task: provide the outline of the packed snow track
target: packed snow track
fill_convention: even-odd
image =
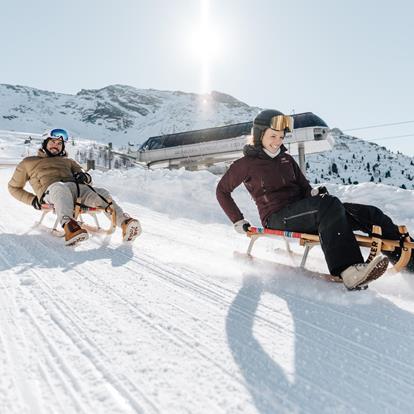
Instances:
[[[233,258],[233,251],[247,249],[247,240],[236,234],[226,220],[201,220],[177,207],[173,214],[154,208],[149,202],[137,203],[112,182],[97,174],[98,185],[107,185],[124,209],[141,220],[144,233],[132,244],[122,244],[119,230],[111,236],[95,235],[75,248],[65,247],[62,240],[48,233],[53,217],[47,218],[45,227],[34,226],[40,213],[12,199],[6,189],[13,168],[0,169],[0,413],[4,414],[49,413],[261,413],[409,413],[414,404],[414,278],[408,274],[388,275],[374,282],[366,292],[348,292],[340,285],[320,280],[316,275],[327,271],[321,252],[316,248],[309,256],[309,271],[302,271],[293,266],[301,257],[287,258],[281,241],[259,241],[256,252],[263,259],[250,264]],[[167,193],[161,204],[181,205],[179,200],[169,200]],[[119,186],[135,188],[127,177]],[[177,172],[176,185],[182,185]]]

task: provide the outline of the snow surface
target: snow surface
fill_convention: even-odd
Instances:
[[[77,248],[65,248],[61,239],[51,236],[46,227],[35,227],[40,213],[14,199],[7,193],[7,183],[13,171],[4,158],[19,159],[22,145],[10,143],[0,163],[0,307],[0,413],[14,414],[75,413],[411,413],[414,401],[414,283],[412,275],[391,273],[372,283],[366,292],[347,292],[342,285],[322,281],[316,275],[328,271],[319,247],[311,251],[306,271],[298,269],[301,247],[293,244],[293,257],[287,256],[283,241],[259,240],[254,253],[261,259],[251,264],[235,259],[233,251],[246,251],[248,240],[235,232],[215,201],[215,187],[219,178],[207,172],[129,170],[92,173],[96,185],[107,187],[125,210],[142,221],[143,235],[133,244],[123,244],[118,230],[112,237],[95,235]],[[414,192],[380,184],[365,183],[351,186],[328,184],[329,191],[345,200],[379,205],[398,222],[414,230]],[[254,205],[245,191],[239,190],[236,197],[247,219],[259,224]],[[48,216],[46,225],[51,225],[53,218]]]

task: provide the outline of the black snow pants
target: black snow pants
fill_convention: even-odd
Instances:
[[[343,203],[336,197],[329,195],[306,198],[291,204],[269,216],[265,224],[267,228],[314,234],[319,234],[322,248],[330,273],[339,276],[341,272],[351,265],[364,262],[359,246],[352,231],[358,230],[371,235],[373,225],[381,225],[383,237],[390,239],[399,239],[400,235],[398,228],[378,207],[351,203]]]

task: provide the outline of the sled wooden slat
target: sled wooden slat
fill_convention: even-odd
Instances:
[[[299,267],[304,267],[310,248],[320,244],[320,240],[319,235],[278,230],[252,226],[246,234],[251,239],[246,253],[250,256],[254,244],[257,239],[263,237],[268,237],[272,238],[283,237],[287,245],[289,245],[288,238],[298,239],[300,245],[306,247]],[[372,237],[356,234],[355,237],[359,246],[366,247],[371,249],[367,261],[369,261],[382,251],[392,252],[396,248],[401,247],[400,240],[395,240],[383,239],[379,237]],[[402,251],[398,262],[394,264],[393,271],[398,272],[405,268],[409,262],[414,245],[409,236],[406,236],[402,244]],[[373,226],[373,234],[382,235],[381,227],[377,226]],[[399,230],[401,234],[408,234],[406,226],[399,226]],[[290,252],[290,247],[287,251]]]
[[[104,230],[100,225],[98,219],[96,215],[100,213],[107,213],[106,209],[102,207],[82,207],[77,204],[74,210],[74,219],[80,222],[82,227],[89,231],[96,232],[103,232],[107,234],[111,234],[115,231],[116,227],[116,220],[115,211],[111,208],[109,208],[110,220],[110,227]],[[44,217],[49,213],[54,213],[54,204],[42,204],[41,208],[42,214],[39,224],[43,222]],[[95,226],[91,225],[87,223],[83,222],[82,217],[85,213],[92,216],[95,224]],[[53,232],[57,231],[58,221],[56,218],[52,231]]]

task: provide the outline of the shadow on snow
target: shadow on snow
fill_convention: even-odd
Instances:
[[[262,414],[287,413],[347,413],[410,412],[414,403],[414,315],[399,308],[394,304],[372,292],[345,292],[342,285],[311,279],[292,281],[292,277],[301,278],[290,266],[277,265],[278,276],[260,275],[254,271],[244,274],[243,285],[231,304],[226,320],[226,331],[229,347],[235,361],[238,366],[258,412]],[[260,302],[263,294],[270,294],[285,301],[290,312],[294,328],[294,381],[289,381],[283,369],[268,354],[254,335],[253,324],[263,321]],[[271,325],[272,345],[284,347],[283,327],[277,319],[271,321],[272,312],[266,311],[265,318]]]

